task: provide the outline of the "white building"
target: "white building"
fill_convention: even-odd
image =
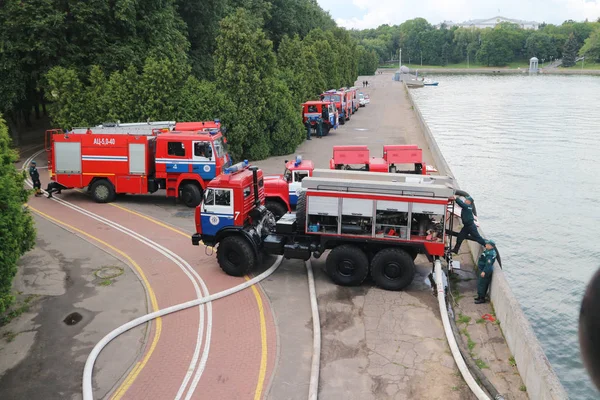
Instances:
[[[498,24],[504,22],[512,23],[518,25],[524,29],[529,29],[538,30],[540,23],[533,21],[527,21],[508,18],[498,16],[493,18],[487,19],[478,19],[467,21],[460,23],[455,23],[451,21],[445,21],[435,27],[439,29],[443,23],[448,29],[454,26],[461,27],[486,28],[494,28]]]

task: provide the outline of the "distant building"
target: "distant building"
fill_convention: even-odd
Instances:
[[[435,27],[439,29],[443,24],[448,28],[455,26],[459,27],[486,28],[494,28],[497,24],[505,22],[511,23],[519,25],[522,29],[529,29],[538,30],[540,23],[533,21],[527,21],[508,18],[498,16],[493,18],[487,19],[478,19],[467,21],[460,23],[455,23],[451,21],[444,21]]]

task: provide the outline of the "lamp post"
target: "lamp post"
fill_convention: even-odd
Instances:
[[[582,71],[584,69],[584,65],[585,57],[582,57]]]

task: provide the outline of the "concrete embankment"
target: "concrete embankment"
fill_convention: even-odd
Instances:
[[[555,372],[551,366],[531,326],[512,291],[502,269],[496,261],[492,282],[490,294],[494,309],[509,348],[515,359],[518,370],[527,388],[528,395],[533,399],[567,399],[568,397]],[[404,85],[406,92],[421,126],[421,128],[440,174],[454,176],[423,117],[408,88]],[[476,242],[468,241],[473,260],[477,260],[483,249]],[[480,227],[480,233],[486,238],[485,234]]]
[[[453,74],[457,75],[466,74],[478,74],[501,75],[528,74],[528,68],[513,69],[511,68],[411,68],[411,74],[418,70],[420,76],[424,74]],[[571,69],[558,68],[542,69],[539,70],[539,75],[600,75],[600,70],[588,69],[582,69],[575,67]]]

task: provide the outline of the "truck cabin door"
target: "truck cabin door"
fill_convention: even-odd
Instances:
[[[204,235],[215,236],[219,230],[225,227],[235,225],[233,189],[226,189],[208,188],[205,193],[204,201],[201,210],[201,217],[202,231]]]
[[[193,141],[193,158],[192,156],[193,173],[199,174],[203,180],[210,180],[216,177],[216,165],[215,156],[211,141]]]
[[[298,200],[298,194],[301,187],[301,182],[304,178],[309,176],[309,171],[305,170],[296,170],[292,172],[292,180],[289,184],[289,200],[291,205],[296,205]]]

